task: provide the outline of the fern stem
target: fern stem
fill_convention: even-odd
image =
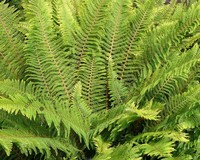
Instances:
[[[91,62],[90,72],[89,76],[88,85],[88,94],[87,98],[89,102],[90,107],[91,105],[91,84],[93,76],[93,71],[94,61],[94,57]]]

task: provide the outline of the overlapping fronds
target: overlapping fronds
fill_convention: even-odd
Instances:
[[[100,46],[101,39],[103,32],[102,28],[103,28],[105,24],[104,24],[108,11],[108,5],[110,1],[108,0],[95,0],[93,1],[86,1],[86,3],[85,7],[81,10],[80,23],[81,30],[76,32],[75,39],[76,40],[75,47],[75,57],[76,61],[75,62],[77,67],[76,67],[78,72],[80,72],[81,66],[83,59],[89,57],[88,53],[97,53],[101,51]],[[81,73],[78,73],[78,77],[79,75]]]
[[[145,39],[144,43],[145,42],[143,47],[144,49],[143,55],[136,61],[138,66],[138,67],[135,72],[141,80],[151,76],[152,72],[154,72],[159,66],[167,63],[167,59],[174,53],[174,49],[176,52],[178,47],[181,43],[185,36],[193,32],[198,27],[200,23],[200,18],[199,20],[200,14],[198,11],[200,6],[198,4],[194,4],[191,8],[186,11],[181,12],[176,11],[183,14],[181,14],[177,19],[176,13],[174,16],[176,20],[173,20],[169,23],[164,23],[157,27],[156,28],[153,32],[149,32],[149,34]],[[166,33],[161,31],[166,30]],[[137,74],[140,73],[139,75]]]
[[[96,148],[98,153],[94,158],[94,160],[100,160],[104,159],[108,160],[112,160],[112,158],[117,159],[115,160],[121,159],[125,159],[130,160],[132,159],[137,160],[141,160],[140,154],[139,152],[139,148],[137,147],[132,147],[132,144],[126,144],[120,145],[114,148],[115,147],[111,147],[111,144],[104,142],[101,137],[98,137],[94,139]]]
[[[143,88],[140,93],[142,95],[146,92],[146,96],[150,99],[155,98],[162,99],[166,99],[170,96],[177,94],[184,91],[182,85],[182,84],[186,83],[189,78],[192,68],[200,61],[199,46],[196,44],[192,49],[187,51],[186,53],[182,53],[181,55],[174,53],[174,54],[171,58],[170,56],[171,61],[159,69],[158,69],[154,72],[153,73],[150,78],[149,81],[146,81],[146,84],[143,84]]]
[[[113,68],[113,61],[111,57],[110,57],[108,61],[108,80],[109,78],[108,85],[109,93],[111,96],[110,100],[113,106],[117,105],[121,105],[127,101],[129,97],[128,94],[128,90],[124,85],[122,81],[118,80],[117,74],[116,73]]]
[[[74,45],[75,42],[74,37],[74,32],[80,30],[78,23],[78,22],[75,15],[74,15],[76,11],[75,6],[73,6],[72,2],[71,2],[68,0],[59,0],[58,6],[56,7],[60,8],[58,10],[58,15],[60,26],[60,30],[62,34],[63,41],[65,45]],[[73,2],[76,3],[76,1]]]
[[[23,0],[22,7],[18,12],[14,7],[9,7],[4,1],[0,3],[0,126],[0,159],[35,159],[56,160],[60,159],[95,160],[119,160],[124,159],[129,160],[149,160],[162,159],[166,160],[185,159],[199,159],[200,155],[199,137],[200,117],[200,54],[199,45],[200,6],[198,1],[187,5],[174,0],[169,3],[159,0],[41,0]]]
[[[154,108],[153,106],[157,104],[153,104],[151,100],[149,103],[148,101],[143,109],[140,109],[133,103],[128,102],[126,105],[118,106],[114,107],[107,111],[109,112],[99,114],[98,117],[98,121],[97,123],[94,119],[93,125],[97,128],[95,128],[95,132],[94,134],[101,132],[107,128],[107,129],[111,131],[109,139],[115,139],[120,132],[122,132],[132,124],[139,119],[156,120],[158,120],[158,116],[159,110]]]
[[[179,114],[183,116],[184,116],[183,112],[190,111],[191,113],[195,112],[193,110],[193,106],[197,103],[199,103],[200,93],[200,89],[198,84],[195,88],[190,88],[190,90],[182,94],[180,94],[170,97],[170,98],[163,111],[162,110],[162,115],[165,116],[171,116],[166,119],[170,118],[168,119],[170,120],[173,116],[173,118],[178,116],[180,118]],[[171,123],[169,122],[168,123],[170,126],[174,127],[175,124],[177,124],[177,121],[171,121]],[[167,125],[162,126],[165,127],[167,127]],[[192,122],[191,119],[190,122]]]
[[[152,1],[146,1],[143,5],[142,2],[138,2],[138,6],[133,14],[130,18],[129,22],[129,26],[127,34],[127,38],[128,40],[126,41],[124,50],[121,50],[122,54],[119,54],[117,58],[115,59],[114,60],[117,66],[118,70],[117,72],[121,80],[123,79],[127,82],[134,81],[133,68],[132,69],[134,59],[139,53],[140,55],[140,47],[142,38],[144,38],[148,29],[152,22],[153,10],[155,4],[156,6],[156,3]]]
[[[52,153],[51,154],[51,149],[53,149],[57,154],[57,150],[59,150],[63,151],[67,153],[67,146],[66,141],[64,144],[64,138],[62,143],[59,139],[59,138],[46,137],[40,136],[37,135],[23,130],[3,129],[4,130],[0,130],[0,145],[5,151],[8,157],[10,155],[12,150],[13,144],[17,145],[17,147],[21,150],[19,151],[27,156],[33,153],[34,152],[35,154],[40,153],[46,155],[46,158],[49,158]],[[41,145],[38,145],[38,141],[39,143]]]
[[[61,125],[64,125],[65,136],[68,137],[70,133],[70,129],[74,130],[76,134],[80,137],[80,141],[83,138],[88,145],[88,141],[89,137],[88,133],[90,128],[90,124],[89,122],[90,118],[91,110],[81,98],[81,85],[80,83],[75,86],[73,97],[73,102],[71,107],[65,103],[61,104],[61,103],[53,102],[49,100],[43,100],[43,102],[38,101],[36,97],[30,93],[32,88],[29,84],[26,90],[24,82],[19,83],[13,82],[7,80],[7,81],[0,83],[6,86],[1,88],[0,93],[5,94],[5,97],[0,97],[0,108],[8,113],[17,115],[21,114],[31,120],[35,120],[38,118],[42,118],[44,117],[43,121],[50,127],[54,125],[57,131],[58,135],[60,135],[62,131]],[[8,92],[12,90],[14,92]]]
[[[4,0],[3,2],[0,2],[0,49],[0,73],[1,77],[9,78],[8,77],[15,79],[19,79],[23,77],[22,76],[24,69],[24,54],[23,47],[24,45],[21,38],[20,34],[17,30],[16,27],[19,22],[20,18],[19,17],[18,18],[19,14],[14,7],[8,7],[8,4],[4,4]]]
[[[83,58],[80,73],[80,79],[82,83],[83,93],[84,98],[87,102],[87,103],[91,108],[95,112],[100,110],[105,109],[106,105],[106,95],[101,93],[106,93],[106,87],[105,89],[106,83],[106,71],[104,58],[103,58],[99,55],[95,55],[97,56],[85,57]]]
[[[70,61],[67,61],[67,54],[62,48],[62,42],[60,38],[56,34],[53,28],[52,15],[52,11],[51,7],[48,2],[43,1],[31,0],[27,8],[29,9],[28,16],[32,18],[30,18],[30,29],[28,35],[27,33],[28,41],[27,39],[26,54],[27,64],[28,66],[26,71],[28,80],[32,81],[40,88],[42,88],[43,92],[46,92],[48,97],[61,99],[70,100],[70,94],[73,88],[73,82],[72,80],[74,76],[72,68],[69,68]]]

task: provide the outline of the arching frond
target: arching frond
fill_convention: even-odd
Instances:
[[[92,108],[94,112],[99,111],[106,108],[106,95],[101,93],[105,93],[106,79],[106,74],[105,61],[101,56],[95,55],[97,56],[88,57],[84,57],[84,58],[82,61],[80,73],[80,77],[82,84],[83,92],[83,96],[86,101],[87,99],[87,104]]]
[[[75,15],[72,13],[76,12],[74,10],[75,5],[74,7],[71,1],[67,0],[59,0],[58,7],[58,14],[60,26],[60,28],[62,35],[63,40],[65,45],[74,45],[75,41],[74,37],[75,31],[79,31],[80,30],[78,22]],[[76,0],[73,2],[76,3]]]
[[[134,57],[140,53],[140,49],[141,42],[140,42],[145,35],[148,29],[149,29],[149,25],[151,25],[152,21],[151,22],[152,16],[154,14],[152,14],[155,3],[156,2],[150,1],[145,1],[145,3],[144,4],[140,4],[138,1],[138,8],[135,9],[135,12],[131,18],[130,22],[130,26],[127,33],[128,40],[126,41],[125,48],[122,52],[123,53],[118,55],[119,57],[115,59],[114,60],[118,68],[118,73],[120,80],[125,79],[126,82],[134,81],[133,73],[133,69],[132,69]]]
[[[50,7],[46,1],[31,0],[28,7],[29,11],[28,13],[30,18],[30,30],[28,36],[27,44],[26,48],[27,52],[26,51],[27,64],[28,66],[26,71],[27,73],[28,79],[41,88],[47,93],[48,97],[52,97],[60,99],[65,99],[70,100],[70,94],[73,88],[73,83],[72,78],[74,73],[69,66],[70,62],[66,59],[67,53],[61,48],[62,44],[61,39],[54,33],[53,24],[51,18],[52,14],[51,5]]]
[[[95,0],[93,1],[86,1],[86,4],[81,11],[80,24],[81,30],[76,32],[78,33],[75,36],[76,43],[75,44],[75,57],[76,61],[75,61],[78,74],[79,77],[82,62],[84,58],[86,58],[89,56],[88,53],[99,53],[100,51],[100,43],[103,31],[102,28],[103,28],[105,24],[104,24],[106,17],[107,12],[108,14],[108,10],[107,8],[110,1],[108,0]]]
[[[23,77],[22,76],[24,68],[24,54],[23,47],[24,45],[21,38],[20,34],[17,29],[16,27],[20,20],[19,15],[19,14],[14,7],[8,7],[8,4],[4,4],[4,0],[3,2],[0,2],[0,49],[0,67],[1,77],[9,78],[8,77],[15,79],[19,79]]]

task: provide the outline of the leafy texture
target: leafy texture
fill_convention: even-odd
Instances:
[[[23,0],[18,10],[2,1],[0,3],[0,158],[7,160],[26,160],[32,159],[53,160],[151,160],[200,159],[199,133],[200,119],[200,52],[199,48],[200,28],[200,8],[199,1],[190,1],[190,3],[176,3],[180,1],[145,0]]]

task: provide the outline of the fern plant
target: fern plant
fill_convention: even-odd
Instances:
[[[22,0],[23,9],[18,11],[4,1],[0,3],[0,118],[0,159],[34,159],[65,160],[69,159],[116,160],[162,159],[166,160],[181,159],[199,159],[200,155],[199,151],[200,87],[200,55],[199,42],[200,6],[199,2],[193,2],[188,6],[177,4],[175,0],[166,6],[162,0],[133,1],[129,0]]]

